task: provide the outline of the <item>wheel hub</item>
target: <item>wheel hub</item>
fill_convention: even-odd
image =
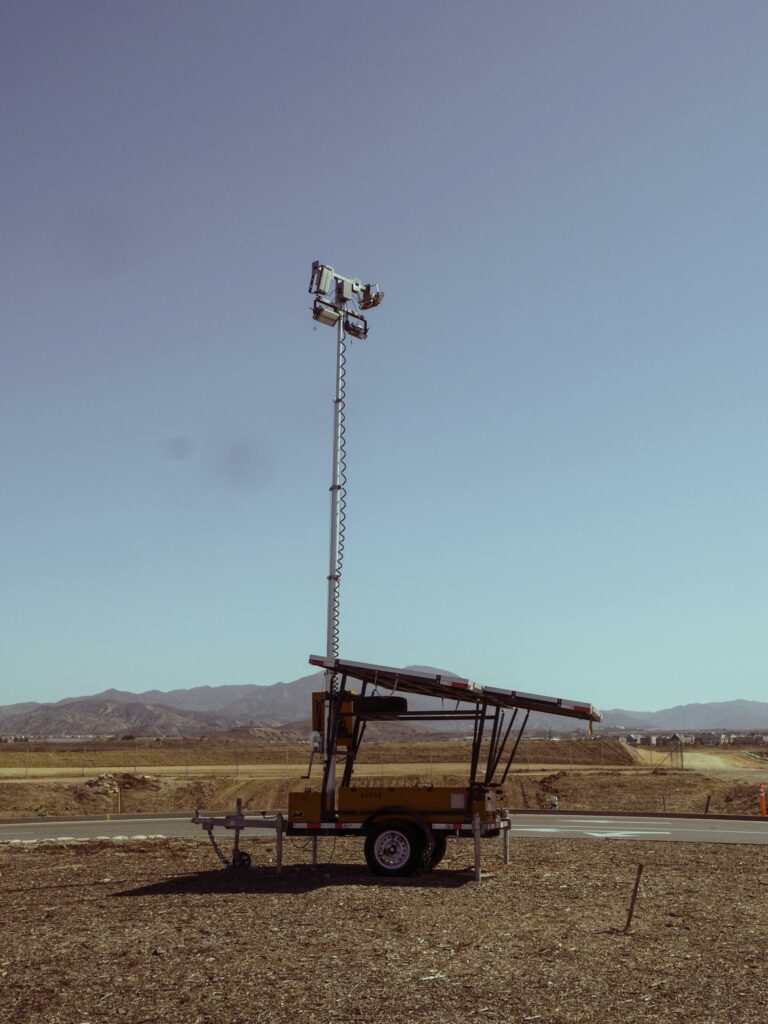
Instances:
[[[407,837],[398,831],[385,831],[377,838],[374,849],[377,860],[383,865],[389,868],[400,868],[408,861],[411,851],[411,846]]]

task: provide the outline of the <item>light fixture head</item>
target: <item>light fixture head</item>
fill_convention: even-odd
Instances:
[[[336,326],[340,317],[340,311],[319,299],[315,299],[313,306],[312,315],[313,319],[328,326]]]
[[[353,314],[346,313],[344,324],[344,328],[347,334],[358,339],[363,340],[367,337],[368,327],[367,322],[364,317],[359,317]]]
[[[312,272],[308,291],[317,295],[327,295],[331,288],[334,280],[334,271],[332,267],[322,264],[318,261],[314,261],[312,265]]]
[[[359,307],[366,310],[373,308],[379,305],[383,299],[384,293],[379,289],[377,285],[368,283],[362,287],[362,293],[358,303]]]

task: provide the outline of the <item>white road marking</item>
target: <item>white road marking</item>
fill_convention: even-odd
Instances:
[[[509,831],[523,831],[570,834],[593,834],[582,826],[577,827],[571,826],[554,826],[550,827],[536,826],[513,826]],[[662,833],[652,829],[639,829],[628,832],[623,830],[618,826],[614,829],[606,829],[604,834],[620,834],[624,835],[647,834],[670,834],[669,830],[664,830]],[[604,832],[601,832],[594,835],[602,835]]]
[[[512,826],[509,832],[526,832],[553,833],[564,832],[568,830],[557,827],[545,827],[523,826]],[[580,832],[583,830],[579,829],[574,831]]]
[[[756,822],[745,828],[727,829],[718,827],[714,822],[703,821],[696,826],[675,826],[667,830],[658,830],[645,828],[629,831],[617,828],[613,830],[596,833],[581,827],[570,824],[550,827],[514,825],[510,826],[510,832],[528,832],[555,833],[593,836],[597,838],[611,835],[620,837],[648,835],[668,835],[684,833],[700,833],[710,831],[714,836],[723,835],[735,835],[754,836],[762,827],[768,830],[768,826]]]
[[[594,838],[624,838],[651,835],[671,835],[671,831],[638,830],[640,831],[616,831],[586,832],[585,834]]]
[[[611,825],[611,819],[589,819],[591,818],[580,819],[573,817],[566,820],[572,823],[594,825]]]
[[[702,826],[698,828],[686,827],[675,828],[674,832],[695,832],[710,831],[717,835],[723,834],[742,835],[754,835],[759,831],[760,827],[756,828],[736,829],[706,828],[706,823],[702,822]]]

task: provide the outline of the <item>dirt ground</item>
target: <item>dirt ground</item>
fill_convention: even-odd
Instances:
[[[0,777],[61,776],[104,770],[141,772],[162,771],[178,774],[186,772],[213,771],[218,767],[230,772],[235,766],[283,769],[286,764],[303,771],[308,763],[309,748],[307,743],[264,743],[246,737],[235,740],[213,736],[194,739],[111,741],[5,743],[0,746]],[[640,756],[637,751],[618,741],[577,739],[554,741],[533,739],[522,741],[516,759],[522,764],[633,765]],[[469,762],[470,742],[462,738],[379,742],[369,741],[367,736],[357,760],[360,766],[379,764]]]
[[[148,812],[191,812],[197,807],[207,811],[232,809],[238,797],[249,811],[287,808],[289,793],[309,785],[299,775],[262,777],[232,776],[174,777],[110,773],[69,782],[40,780],[0,782],[0,818],[55,815],[99,815]],[[709,813],[758,814],[757,781],[687,771],[653,772],[646,769],[556,768],[534,771],[520,771],[509,775],[504,788],[503,806],[521,809],[548,809],[553,792],[558,794],[561,810],[606,810],[657,813],[662,811],[704,813],[708,805]],[[380,772],[358,778],[356,784],[395,785],[465,785],[466,765],[455,765],[452,771],[424,770],[425,765],[388,765]]]
[[[747,757],[745,748],[733,747],[684,747],[683,752],[684,767],[696,770],[718,770],[747,769],[751,766],[755,768],[756,764]],[[669,752],[661,748],[643,747],[634,747],[631,752],[638,763],[651,766],[659,766]]]
[[[764,847],[525,839],[512,840],[512,865],[502,867],[498,842],[484,842],[484,867],[494,873],[477,887],[470,879],[471,844],[450,839],[447,857],[434,873],[398,882],[372,877],[362,863],[360,844],[353,840],[322,840],[318,870],[306,868],[307,852],[288,843],[286,870],[278,877],[270,865],[274,850],[267,839],[249,842],[257,866],[248,873],[216,870],[208,844],[199,841],[169,840],[116,846],[97,842],[0,849],[0,889],[4,926],[0,935],[0,1017],[15,1024],[344,1024],[400,1021],[409,1024],[462,1024],[469,1020],[515,1024],[578,1024],[584,1022],[763,1024],[766,1018],[764,953],[768,930],[768,850]],[[645,866],[631,934],[622,934],[638,862]]]

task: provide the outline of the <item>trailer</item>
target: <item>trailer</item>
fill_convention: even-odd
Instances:
[[[283,835],[312,838],[312,863],[317,861],[317,837],[332,835],[357,837],[364,841],[365,858],[371,871],[380,876],[406,876],[434,869],[444,856],[448,837],[474,840],[475,876],[479,882],[480,840],[503,836],[506,863],[508,859],[510,816],[504,805],[504,785],[532,711],[595,723],[602,717],[589,703],[482,685],[452,674],[390,667],[312,655],[309,664],[324,669],[331,682],[327,689],[312,694],[312,746],[308,779],[316,753],[322,755],[323,770],[320,785],[290,793],[286,811],[245,814],[239,801],[234,813],[220,817],[195,814],[192,821],[206,831],[223,863],[235,869],[250,868],[251,858],[239,845],[242,831],[254,828],[275,831],[277,842],[277,865],[281,868]],[[473,732],[466,784],[453,786],[354,786],[354,770],[368,722],[390,720],[421,722],[466,722]],[[216,827],[235,833],[231,858],[226,858],[214,838]],[[409,709],[408,696],[433,698],[435,707]]]

